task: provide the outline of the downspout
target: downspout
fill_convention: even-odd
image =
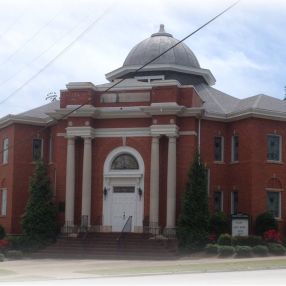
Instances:
[[[201,117],[199,117],[198,120],[198,147],[197,145],[198,151],[199,156],[200,154],[201,140]]]

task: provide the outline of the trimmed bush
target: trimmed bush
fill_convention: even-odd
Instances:
[[[261,236],[267,231],[273,229],[278,230],[278,226],[277,222],[274,217],[272,213],[268,212],[266,212],[257,216],[255,223],[255,230],[256,234]]]
[[[0,240],[2,240],[5,236],[6,235],[4,227],[1,225],[0,226]]]
[[[218,250],[218,252],[221,257],[225,257],[232,256],[235,252],[235,248],[231,246],[227,245],[221,245]]]
[[[238,245],[237,247],[236,245],[236,251],[237,257],[250,257],[252,254],[252,248],[249,246],[242,246]]]
[[[269,252],[268,247],[264,245],[257,245],[252,248],[252,252],[256,255],[261,256],[267,256]]]
[[[208,254],[212,254],[214,255],[218,254],[218,252],[219,246],[216,244],[207,244],[205,248],[205,252]]]
[[[229,231],[229,224],[228,219],[225,213],[223,212],[217,212],[213,214],[212,215],[210,218],[210,232],[216,234],[217,237],[224,233],[230,232]]]
[[[218,239],[217,243],[220,245],[226,245],[231,246],[232,244],[232,239],[230,235],[228,234],[221,234]]]
[[[273,243],[269,243],[268,245],[270,253],[274,254],[275,255],[285,255],[286,251],[285,246],[284,248],[281,244]]]
[[[238,236],[232,237],[232,245],[235,246],[239,245],[240,246],[250,246],[252,247],[257,245],[261,245],[266,244],[263,241],[262,237],[258,236],[250,235],[248,236]]]
[[[0,253],[0,262],[2,262],[6,259],[5,258],[4,254]]]
[[[23,235],[18,235],[20,236],[9,236],[8,239],[10,242],[11,248],[15,250],[20,250],[26,252],[31,252],[36,251],[43,247],[45,244],[42,242],[35,240]]]
[[[19,250],[8,250],[6,253],[6,257],[10,259],[22,259],[23,257],[23,252]]]

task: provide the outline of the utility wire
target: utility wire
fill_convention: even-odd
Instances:
[[[90,23],[88,27],[83,31],[67,46],[63,49],[52,59],[45,65],[36,73],[31,77],[27,80],[15,90],[5,98],[4,99],[0,101],[0,104],[2,104],[8,100],[10,98],[16,94],[21,90],[28,84],[32,81],[40,74],[45,70],[60,57],[69,49],[81,38],[99,21],[101,20],[103,16],[109,12],[110,8],[107,8],[100,16]]]
[[[157,56],[136,70],[134,73],[136,73],[141,70],[148,65],[153,62],[160,57],[187,39],[202,29],[222,15],[231,9],[241,1],[239,0],[234,3],[217,15],[188,35],[168,49]],[[60,119],[56,119],[53,123],[54,124],[60,120],[64,119],[81,108],[85,105],[89,103],[89,101],[86,101],[86,102],[80,105],[69,112],[63,115]],[[4,152],[4,151],[21,144],[22,143],[34,137],[29,134],[26,138],[17,142],[16,144],[9,146],[6,149],[0,150],[0,154]],[[43,132],[51,126],[51,124],[47,122],[46,126],[42,127],[39,129],[33,132],[33,134],[37,135],[41,132]],[[107,92],[125,80],[126,79],[122,79],[117,82],[110,86],[110,87],[103,91],[103,93]],[[89,31],[89,28],[85,29]],[[8,99],[7,97],[5,100]],[[1,101],[0,104],[2,103]]]
[[[36,61],[49,51],[57,44],[58,44],[58,41],[62,41],[64,39],[75,30],[84,22],[86,21],[86,16],[84,16],[81,20],[80,22],[79,22],[66,32],[62,35],[55,41],[49,46],[41,52],[29,62],[27,63],[9,77],[0,82],[0,87],[2,86],[11,80],[20,73],[28,67],[30,66]],[[82,21],[83,20],[85,21]]]
[[[16,56],[14,55],[16,55],[35,38],[40,34],[42,30],[43,30],[51,24],[54,20],[61,12],[64,9],[62,8],[50,19],[42,26],[29,38],[17,49],[11,54],[2,62],[0,63],[0,67],[8,62]]]

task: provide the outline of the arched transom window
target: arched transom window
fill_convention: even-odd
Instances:
[[[115,157],[116,158],[112,161],[111,168],[113,170],[130,170],[139,169],[139,166],[137,161],[134,156],[130,155],[132,154],[123,153]]]

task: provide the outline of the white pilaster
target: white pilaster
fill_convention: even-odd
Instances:
[[[159,219],[159,136],[153,136],[152,138],[151,153],[151,160],[150,181],[150,213],[149,218],[150,222],[150,226],[155,227],[159,226],[158,225]]]
[[[88,220],[87,222],[89,227],[90,223],[91,209],[91,182],[92,162],[92,139],[89,137],[85,137],[84,140],[84,147],[83,162],[83,166],[82,187],[82,211],[81,215],[83,216],[87,216]]]
[[[66,192],[65,213],[65,218],[66,224],[70,226],[74,225],[74,210],[75,188],[75,141],[74,137],[68,137],[67,140],[67,149],[66,170]]]
[[[169,137],[168,148],[168,155],[167,176],[167,207],[166,224],[166,228],[174,228],[176,223],[175,221],[176,217],[176,136],[171,136],[173,137]]]

